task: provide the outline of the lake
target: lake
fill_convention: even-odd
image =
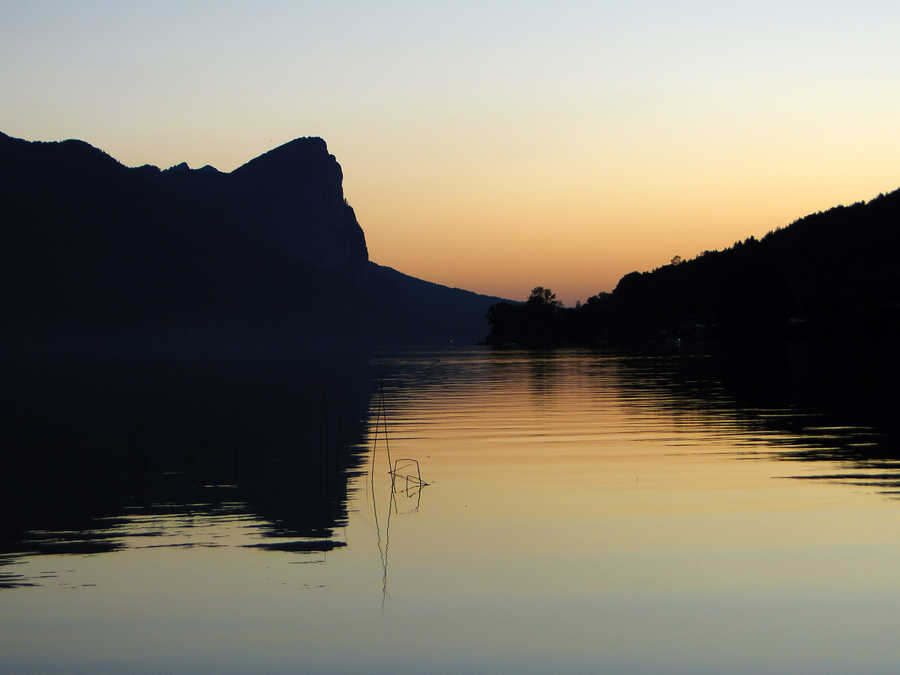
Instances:
[[[365,366],[333,370],[320,363],[315,386],[293,387],[311,372],[307,364],[262,378],[253,364],[229,379],[217,375],[161,377],[158,364],[141,371],[154,385],[124,387],[138,376],[108,364],[80,374],[68,394],[57,372],[19,375],[29,393],[16,415],[30,415],[30,432],[12,436],[15,455],[46,446],[50,463],[79,438],[79,449],[128,444],[129,450],[93,463],[88,473],[57,472],[45,480],[37,458],[7,469],[7,484],[31,481],[4,505],[12,520],[0,559],[0,667],[4,672],[609,673],[895,672],[900,656],[895,623],[900,601],[900,478],[894,441],[884,431],[773,396],[749,397],[723,381],[712,361],[703,357],[625,357],[584,350],[535,352],[469,349],[367,356]],[[84,393],[98,378],[108,383]]]

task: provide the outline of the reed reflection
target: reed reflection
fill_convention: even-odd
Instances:
[[[422,491],[429,485],[422,478],[421,469],[418,459],[404,457],[395,459],[391,456],[388,411],[385,400],[385,382],[381,378],[376,385],[377,391],[374,402],[374,423],[371,430],[371,448],[366,488],[371,506],[376,535],[376,541],[382,573],[380,612],[384,613],[388,594],[388,573],[389,567],[391,523],[393,517],[418,513],[421,507]],[[378,507],[379,500],[378,492],[386,488],[387,501],[380,518]],[[441,376],[434,369],[436,362],[425,369],[426,373]],[[379,454],[379,441],[384,449]],[[415,467],[415,475],[409,472]],[[401,512],[401,500],[405,503]],[[376,481],[376,475],[381,479]]]

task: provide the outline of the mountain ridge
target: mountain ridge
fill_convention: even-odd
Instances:
[[[82,140],[29,142],[3,135],[0,140],[0,193],[7,216],[5,231],[7,245],[0,257],[3,300],[8,308],[6,339],[23,345],[65,341],[65,336],[105,335],[97,344],[109,344],[109,335],[162,335],[161,342],[172,345],[192,333],[197,349],[211,342],[271,344],[299,339],[305,344],[432,343],[453,339],[474,343],[487,332],[482,317],[495,298],[390,274],[369,261],[364,233],[343,193],[341,167],[320,137],[301,137],[266,152],[226,174],[211,167],[191,170],[184,162],[164,170],[151,165],[128,167]]]

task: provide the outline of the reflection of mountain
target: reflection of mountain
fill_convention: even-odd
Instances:
[[[364,234],[343,194],[341,169],[320,138],[300,138],[274,149],[225,175],[209,166],[194,171],[182,164],[163,171],[151,166],[128,168],[85,142],[31,143],[0,134],[0,188],[5,227],[0,266],[0,286],[7,328],[0,343],[8,349],[197,354],[246,352],[289,353],[301,347],[373,343],[474,342],[487,332],[483,317],[493,298],[424,282],[369,263]]]
[[[345,520],[347,471],[357,463],[346,447],[360,436],[370,392],[368,349],[374,345],[473,342],[485,335],[484,313],[495,299],[422,281],[370,262],[362,230],[343,194],[341,168],[320,138],[300,138],[267,152],[226,175],[208,166],[193,171],[183,164],[163,171],[151,166],[128,168],[85,142],[31,143],[0,134],[0,200],[5,228],[0,255],[0,297],[5,315],[0,340],[0,436],[5,458],[0,487],[0,552],[95,552],[117,550],[134,533],[134,517],[248,517],[271,537],[262,548],[297,551],[325,551],[337,545],[330,530]]]
[[[129,535],[122,522],[135,516],[254,516],[263,535],[296,541],[272,541],[272,546],[295,551],[323,551],[335,547],[331,529],[346,521],[346,474],[361,461],[347,447],[361,438],[370,396],[367,359],[364,353],[352,360],[312,359],[272,362],[42,360],[5,364],[0,439],[5,451],[2,484],[2,538],[0,552],[84,553],[117,550]]]

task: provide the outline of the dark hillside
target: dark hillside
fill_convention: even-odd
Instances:
[[[483,340],[488,322],[483,318],[488,307],[502,299],[444,286],[406,275],[391,268],[369,263],[366,286],[369,299],[370,324],[375,340],[381,344],[414,344],[408,336],[419,336],[419,341],[435,345],[451,343],[459,345],[475,344]]]
[[[638,345],[668,339],[695,340],[703,336],[727,342],[776,340],[801,331],[822,338],[829,336],[875,336],[895,325],[900,315],[900,191],[870,201],[807,216],[758,240],[752,237],[723,251],[708,251],[691,260],[666,265],[647,273],[633,272],[622,277],[612,293],[599,293],[578,309],[557,308],[543,321],[554,325],[541,331],[545,344],[570,343],[591,344],[601,340],[626,345]],[[519,321],[530,311],[522,305],[516,317],[494,322],[493,342],[514,321]]]
[[[807,216],[784,228],[769,233],[760,241],[750,238],[722,252],[707,252],[688,262],[664,266],[648,273],[626,275],[619,283],[612,297],[621,324],[631,324],[631,329],[641,339],[651,339],[660,334],[677,335],[685,333],[685,322],[717,327],[721,338],[734,342],[751,335],[754,340],[774,338],[802,326],[821,337],[831,334],[851,335],[874,334],[880,325],[895,323],[900,309],[900,190],[870,201]]]

